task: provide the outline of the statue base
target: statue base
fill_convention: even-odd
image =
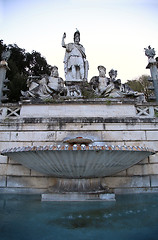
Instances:
[[[91,193],[84,193],[74,192],[58,193],[54,193],[46,192],[41,195],[41,201],[115,201],[115,194],[113,193],[97,192]]]
[[[56,184],[48,189],[47,192],[42,194],[42,196],[41,200],[44,201],[94,201],[98,200],[103,201],[115,201],[115,195],[111,190],[106,187],[101,186],[101,180],[100,178],[90,179],[64,179],[60,178],[62,179],[57,179],[57,180]]]
[[[79,85],[83,83],[85,81],[82,79],[76,79],[72,80],[73,79],[69,80],[66,80],[65,82],[65,86]]]

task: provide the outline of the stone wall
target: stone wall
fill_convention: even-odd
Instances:
[[[158,153],[158,117],[156,118],[158,109],[157,105],[152,105],[148,104],[144,105],[136,106],[132,104],[110,104],[106,102],[80,102],[70,103],[60,103],[45,105],[3,105],[0,110],[0,151],[7,148],[22,146],[31,146],[55,144],[61,144],[64,139],[76,137],[84,137],[91,138],[97,144],[128,145],[144,146],[152,149]],[[42,193],[46,191],[48,187],[54,184],[56,180],[51,177],[45,176],[39,173],[29,169],[6,157],[1,155],[0,158],[0,193]],[[115,190],[116,193],[149,192],[158,191],[158,154],[153,155],[134,166],[111,177],[106,177],[102,180],[103,184]]]

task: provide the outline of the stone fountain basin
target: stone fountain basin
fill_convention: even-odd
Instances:
[[[26,147],[22,147],[14,148],[3,150],[1,154],[5,155],[28,168],[36,171],[53,177],[62,178],[74,179],[91,178],[95,178],[109,176],[113,175],[128,168],[154,153],[153,151],[145,148],[140,147],[122,146],[111,146],[106,145],[102,146],[95,146],[75,144],[73,145],[62,145],[55,146],[51,145],[50,146]]]

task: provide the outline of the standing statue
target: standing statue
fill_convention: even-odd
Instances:
[[[62,43],[62,47],[66,48],[65,56],[64,61],[64,68],[66,81],[80,81],[87,80],[88,76],[88,68],[89,70],[88,62],[86,59],[85,50],[83,46],[79,43],[80,41],[80,32],[77,30],[74,34],[74,43],[65,44],[66,33],[63,34]]]

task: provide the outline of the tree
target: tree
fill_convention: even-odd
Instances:
[[[0,57],[2,53],[6,48],[6,45],[3,44],[3,40],[0,40]]]
[[[150,82],[147,80],[151,77],[147,75],[143,75],[141,76],[137,79],[133,80],[127,80],[127,83],[132,90],[137,91],[143,93],[144,93],[145,97],[145,98],[148,102],[149,98],[150,94],[151,94],[151,90],[149,90]]]
[[[9,86],[10,91],[8,95],[10,103],[11,102],[16,102],[20,100],[21,92],[21,90],[25,91],[27,89],[26,82],[28,78],[28,76],[32,75],[39,76],[46,74],[50,75],[51,65],[48,65],[48,64],[45,58],[41,56],[41,53],[34,51],[31,52],[33,53],[26,52],[25,49],[19,47],[15,44],[9,44],[8,46],[3,44],[3,40],[0,40],[0,54],[8,47],[11,51],[11,55],[8,61],[8,65],[11,71],[7,71],[7,77],[10,81]]]
[[[39,76],[46,74],[48,74],[49,76],[51,69],[51,65],[48,65],[46,59],[43,57],[42,57],[40,53],[35,51],[32,51],[31,55],[30,53],[26,53],[26,58],[27,70],[30,75]]]

